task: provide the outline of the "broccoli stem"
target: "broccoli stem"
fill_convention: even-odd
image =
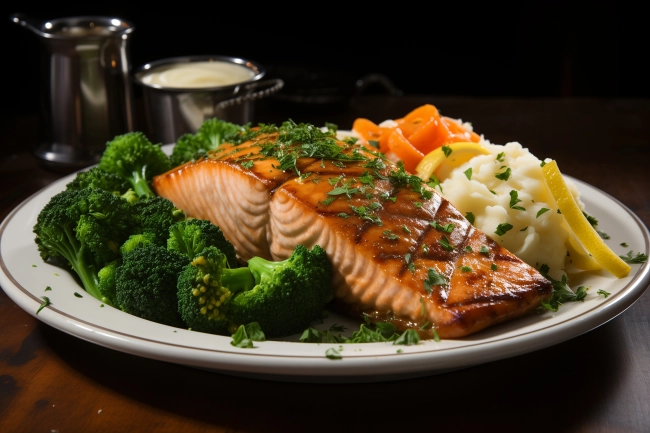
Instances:
[[[149,186],[146,176],[146,172],[147,166],[143,165],[140,172],[135,170],[132,172],[132,176],[129,180],[133,186],[134,190],[139,196],[152,197],[155,195]]]
[[[250,291],[258,282],[248,268],[242,267],[243,268],[229,269],[223,269],[223,272],[221,276],[221,282],[222,286],[228,287],[233,294],[243,291]]]
[[[255,279],[256,284],[259,284],[263,275],[267,275],[272,273],[279,267],[285,264],[289,260],[279,261],[271,261],[264,259],[260,257],[252,257],[248,262],[248,267]]]
[[[67,237],[67,243],[61,242],[58,249],[67,260],[80,279],[86,292],[97,299],[101,301],[103,297],[98,288],[99,278],[94,266],[87,263],[85,258],[88,253],[86,246],[81,244],[76,238],[72,229],[66,226],[65,232]],[[68,245],[70,248],[63,248]]]

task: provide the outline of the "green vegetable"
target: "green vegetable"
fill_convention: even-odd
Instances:
[[[51,305],[51,302],[48,296],[42,296],[43,301],[40,305],[35,314],[38,315],[41,310],[50,305]]]
[[[299,244],[288,259],[275,262],[256,257],[249,260],[248,267],[228,269],[226,255],[217,248],[210,245],[183,270],[178,280],[178,294],[179,310],[187,325],[193,330],[224,335],[232,334],[242,325],[257,322],[268,338],[284,336],[299,332],[322,317],[324,306],[332,299],[331,276],[331,264],[322,247],[315,246],[310,250]]]
[[[647,254],[641,253],[639,252],[635,255],[633,251],[631,250],[625,255],[620,255],[619,257],[627,263],[633,264],[646,262],[648,257]]]
[[[178,277],[183,268],[189,263],[189,259],[176,251],[172,251],[152,243],[143,243],[124,253],[122,257],[122,264],[115,269],[115,305],[128,313],[144,319],[176,327],[186,327],[178,311],[178,303],[176,295],[176,289]]]
[[[101,300],[102,296],[98,289],[98,274],[99,270],[120,256],[119,247],[128,237],[133,228],[132,206],[125,200],[107,191],[99,189],[84,188],[79,190],[67,189],[53,196],[40,212],[33,230],[36,235],[35,240],[42,260],[52,262],[73,271],[79,278],[84,289],[94,297]]]
[[[587,294],[585,286],[580,286],[575,293],[572,291],[567,282],[567,275],[562,275],[561,280],[556,280],[548,275],[549,269],[548,265],[544,264],[538,269],[544,277],[552,283],[553,292],[550,299],[542,301],[541,307],[551,311],[556,312],[563,303],[570,302],[583,301]]]
[[[160,145],[151,143],[147,137],[141,132],[129,132],[118,136],[108,142],[99,162],[98,166],[101,170],[115,174],[128,182],[138,196],[152,197],[156,194],[151,190],[150,182],[154,176],[164,173],[172,168],[169,157],[162,150]]]
[[[231,242],[226,239],[221,229],[208,220],[196,219],[188,219],[175,223],[169,227],[168,233],[167,248],[185,254],[189,259],[193,259],[196,255],[200,253],[208,246],[212,246],[216,247],[226,256],[228,267],[233,268],[239,267],[234,247]]]
[[[87,170],[79,172],[72,181],[66,185],[66,189],[83,189],[88,187],[93,188],[97,188],[112,192],[118,195],[123,195],[131,188],[131,184],[128,181],[114,173],[108,172],[96,166],[95,166]]]
[[[221,143],[233,140],[238,134],[244,131],[244,127],[215,118],[211,118],[204,121],[195,134],[189,133],[183,135],[178,139],[170,157],[171,165],[178,166],[190,161],[195,160],[199,158],[210,150],[217,148]]]
[[[178,222],[186,219],[185,213],[174,205],[170,200],[159,196],[152,196],[154,197],[145,198],[133,204],[138,225],[137,233],[148,233],[153,236],[153,242],[162,247],[166,247],[171,226]]]
[[[255,341],[265,341],[266,337],[262,330],[257,322],[253,322],[246,325],[240,325],[236,332],[232,336],[231,345],[242,348],[253,348],[255,347],[253,343]]]

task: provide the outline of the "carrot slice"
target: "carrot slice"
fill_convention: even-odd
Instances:
[[[430,104],[425,104],[408,113],[408,114],[401,119],[397,120],[397,123],[405,137],[410,139],[410,136],[416,131],[428,122],[432,120],[440,120],[440,115],[436,107]]]
[[[386,153],[389,149],[387,142],[388,135],[390,132],[391,128],[380,127],[379,125],[366,118],[357,118],[353,123],[352,130],[356,132],[366,141],[372,145],[378,142],[379,150],[382,152]]]
[[[404,168],[410,173],[414,173],[417,166],[420,161],[424,156],[424,154],[411,144],[407,138],[403,134],[400,128],[395,128],[389,134],[387,142],[390,149],[395,155],[397,155],[404,164]]]
[[[408,137],[409,142],[421,152],[425,155],[446,143],[449,132],[441,121],[432,118],[417,129]]]
[[[451,133],[459,135],[463,137],[463,139],[457,141],[465,141],[480,142],[480,136],[474,132],[470,131],[463,127],[460,123],[455,120],[445,116],[442,116],[442,121],[444,122]]]

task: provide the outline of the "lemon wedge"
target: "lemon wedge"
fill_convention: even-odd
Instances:
[[[457,168],[474,157],[480,155],[486,155],[490,153],[486,148],[474,142],[456,142],[445,145],[434,150],[425,155],[417,165],[415,170],[417,175],[424,181],[428,181],[433,173],[441,181],[445,180],[455,168]]]
[[[557,204],[560,211],[571,229],[572,233],[587,253],[604,269],[616,277],[621,278],[626,277],[632,268],[609,248],[589,222],[570,192],[554,159],[541,167],[547,185]],[[582,266],[593,266],[595,265],[586,259],[584,253],[580,255],[580,249],[572,246],[569,241],[569,251],[571,255],[571,249],[578,252],[577,256],[572,258],[578,262],[582,259],[588,261]]]

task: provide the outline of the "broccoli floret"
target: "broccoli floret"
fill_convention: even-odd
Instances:
[[[226,239],[221,229],[209,220],[195,219],[190,218],[176,223],[171,226],[168,233],[167,248],[178,251],[186,255],[191,259],[201,252],[208,246],[212,246],[216,247],[226,256],[228,267],[233,268],[237,267],[238,263],[234,247],[231,242]]]
[[[120,195],[127,193],[131,187],[130,183],[123,178],[113,173],[108,172],[96,166],[95,166],[87,170],[79,172],[72,181],[66,185],[66,189],[83,189],[87,187],[102,189]]]
[[[138,222],[138,226],[137,233],[149,233],[154,235],[154,243],[160,246],[166,247],[170,232],[170,227],[176,223],[185,220],[186,217],[185,212],[178,208],[169,200],[160,196],[153,196],[136,202],[133,205]]]
[[[239,326],[257,321],[268,338],[285,336],[302,331],[313,322],[321,318],[325,306],[333,297],[331,282],[331,263],[322,247],[315,246],[310,250],[299,244],[288,259],[274,262],[258,257],[250,259],[247,267],[227,269],[225,255],[213,247],[208,247],[185,268],[178,279],[179,312],[187,324],[193,330],[225,335],[234,333]]]
[[[242,126],[215,118],[211,118],[204,121],[198,130],[196,134],[187,133],[179,137],[172,151],[170,158],[172,165],[177,166],[190,161],[198,159],[208,151],[216,148],[222,143],[231,139],[244,129]]]
[[[109,263],[98,271],[98,289],[102,297],[100,300],[108,305],[115,306],[115,280],[116,270],[122,264],[121,257]]]
[[[110,262],[120,257],[119,247],[127,239],[133,228],[132,206],[123,199],[107,191],[99,189],[84,188],[79,190],[75,189],[67,189],[53,196],[40,212],[33,230],[36,235],[35,241],[42,259],[61,265],[73,271],[79,278],[84,289],[94,297],[101,300],[102,296],[98,289],[98,271]]]
[[[152,197],[156,194],[151,190],[150,182],[154,176],[161,174],[171,169],[171,164],[168,156],[164,153],[159,145],[151,143],[147,137],[141,132],[130,132],[117,136],[108,142],[97,166],[102,170],[115,174],[128,181],[138,196]]]
[[[170,251],[165,248],[152,243],[144,243],[123,254],[121,265],[116,268],[115,277],[115,305],[126,312],[144,319],[171,326],[180,327],[186,327],[178,311],[177,288],[177,280],[181,271],[190,262],[187,257],[175,251]]]
[[[120,253],[122,256],[136,247],[143,244],[156,243],[156,235],[149,232],[134,234],[129,237],[120,247]]]

